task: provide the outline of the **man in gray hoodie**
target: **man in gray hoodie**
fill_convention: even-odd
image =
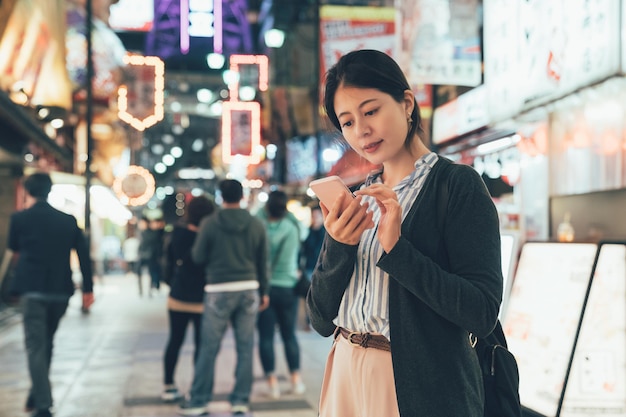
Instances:
[[[206,282],[200,348],[195,362],[194,377],[190,393],[178,409],[181,415],[199,416],[207,413],[207,404],[212,400],[216,359],[225,332],[230,322],[232,326],[236,342],[237,362],[235,372],[236,381],[230,399],[233,414],[246,414],[249,410],[249,401],[253,380],[253,358],[254,336],[257,313],[269,305],[269,281],[267,259],[268,244],[264,224],[240,206],[243,195],[242,185],[238,180],[228,179],[220,183],[220,190],[223,201],[221,210],[205,219],[200,224],[191,254],[194,262],[204,265]]]

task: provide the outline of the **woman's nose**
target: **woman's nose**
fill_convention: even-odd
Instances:
[[[368,123],[364,120],[358,120],[354,123],[356,123],[356,131],[358,136],[360,137],[369,135],[371,131]]]

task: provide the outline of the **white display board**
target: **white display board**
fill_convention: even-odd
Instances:
[[[595,244],[569,243],[528,242],[522,248],[503,324],[509,349],[517,359],[520,377],[520,398],[523,406],[546,416],[555,416],[572,350],[597,247]]]
[[[622,244],[602,244],[600,248],[599,256],[583,318],[570,374],[567,383],[560,417],[586,417],[590,416],[617,417],[626,416],[626,246]]]
[[[506,313],[515,271],[517,265],[517,261],[519,248],[519,237],[515,234],[505,233],[501,233],[501,257],[503,280],[503,289],[502,306],[499,315],[501,322],[506,314]]]

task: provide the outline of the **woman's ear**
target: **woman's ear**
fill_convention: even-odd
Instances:
[[[410,116],[413,112],[415,104],[415,97],[414,93],[410,90],[405,90],[404,93],[404,101],[406,114]]]

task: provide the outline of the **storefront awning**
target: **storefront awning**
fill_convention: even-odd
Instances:
[[[58,145],[47,136],[43,130],[27,112],[19,106],[12,102],[5,92],[0,90],[0,163],[21,163],[21,157],[25,148],[29,142],[35,143],[53,155],[61,166],[72,167],[72,153],[68,150],[63,148]]]

